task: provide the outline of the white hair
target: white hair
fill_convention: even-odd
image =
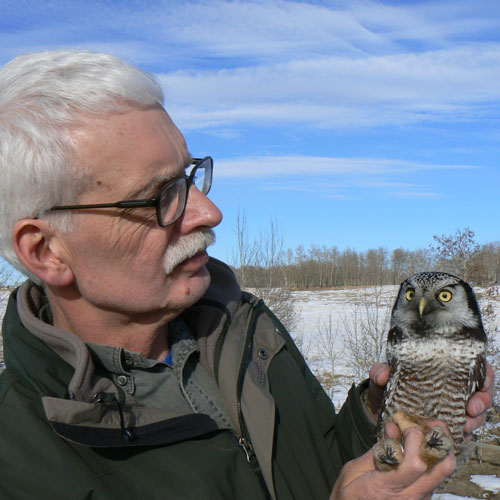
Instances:
[[[85,117],[94,117],[135,109],[141,109],[157,104],[163,104],[163,92],[153,76],[108,54],[93,53],[88,51],[62,50],[21,55],[0,69],[0,255],[24,274],[33,277],[17,258],[12,240],[12,231],[17,220],[39,216],[55,205],[74,204],[85,189],[87,180],[84,165],[77,165],[69,138],[69,131],[81,125]],[[69,214],[47,214],[54,223],[67,230]]]

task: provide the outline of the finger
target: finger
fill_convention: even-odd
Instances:
[[[428,465],[421,459],[421,447],[424,437],[423,431],[417,427],[410,427],[403,433],[405,440],[405,453],[403,461],[397,472],[401,473],[403,477],[396,477],[393,479],[399,483],[399,487],[408,487],[409,491],[418,492],[420,496],[431,493],[436,488],[456,469],[456,462],[453,447],[450,451],[447,457],[428,470]],[[446,430],[446,426],[441,422],[437,421],[427,422],[429,425],[439,424]]]
[[[494,372],[490,364],[487,364],[487,374],[482,389],[475,393],[470,399],[467,405],[467,417],[474,419],[476,416],[481,418],[469,422],[469,418],[468,420],[466,432],[469,432],[481,425],[484,420],[484,413],[492,406],[495,392],[494,377],[495,379]]]
[[[467,415],[470,417],[476,417],[486,412],[488,408],[492,407],[493,399],[493,395],[488,391],[485,392],[479,391],[472,396],[469,401],[467,405]]]
[[[397,487],[403,489],[409,486],[413,483],[423,474],[427,471],[427,466],[422,460],[420,452],[424,437],[423,431],[418,427],[409,427],[403,431],[404,445],[404,454],[403,461],[396,471],[398,473],[393,479]]]
[[[487,363],[487,368],[485,380],[484,380],[482,388],[479,390],[482,392],[488,392],[493,396],[495,389],[494,381],[495,379],[495,374],[491,364]]]
[[[456,459],[454,453],[450,451],[450,453],[446,458],[439,462],[431,469],[420,476],[405,492],[407,497],[412,498],[429,498],[433,491],[441,485],[456,469]]]
[[[405,459],[408,454],[409,461],[407,465],[413,467],[413,471],[409,469],[415,479],[409,489],[409,493],[414,492],[416,497],[429,494],[441,484],[453,473],[456,468],[456,460],[453,446],[450,450],[447,457],[439,462],[429,469],[427,465],[421,458],[421,447],[424,437],[424,433],[421,428],[413,427],[404,433],[405,437]],[[449,436],[452,436],[447,426],[444,422],[437,420],[425,420],[425,424],[432,428],[438,425],[442,427]],[[421,471],[420,475],[417,474]]]
[[[465,426],[464,427],[464,432],[466,438],[469,435],[483,424],[486,418],[486,412],[482,412],[479,416],[475,417],[467,417]]]
[[[390,370],[388,365],[384,363],[378,363],[373,365],[370,371],[369,377],[371,381],[375,384],[380,387],[384,387],[386,385],[389,378]]]
[[[398,426],[392,422],[387,422],[385,426],[384,427],[384,437],[385,439],[389,438],[393,438],[399,440],[401,437],[401,432]]]
[[[381,407],[385,390],[385,386],[388,380],[390,371],[388,364],[378,363],[373,366],[370,371],[370,381],[367,393],[367,406],[374,418],[376,420],[380,407]]]

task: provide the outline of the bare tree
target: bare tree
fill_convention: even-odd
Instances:
[[[284,250],[283,249],[283,233],[276,219],[272,217],[269,222],[269,227],[265,230],[261,232],[260,239],[260,245],[257,246],[258,250],[257,257],[259,264],[264,268],[265,284],[266,287],[271,287],[283,284],[276,282],[278,269],[283,263]]]
[[[367,377],[372,364],[385,361],[386,357],[385,351],[386,339],[390,321],[390,306],[383,294],[382,288],[378,286],[370,289],[372,293],[363,295],[356,301],[352,303],[351,314],[344,317],[342,321],[345,331],[344,340],[350,365],[353,370],[353,376],[357,381]]]
[[[283,260],[283,238],[281,230],[276,220],[271,219],[268,230],[260,233],[260,238],[256,240],[251,238],[247,227],[245,211],[238,211],[236,228],[237,238],[237,248],[233,255],[233,262],[240,285],[265,301],[268,306],[290,332],[294,330],[298,323],[299,317],[295,307],[293,294],[285,285],[284,280],[280,282],[279,274]]]
[[[360,252],[349,247],[341,251],[335,246],[331,247],[312,245],[306,250],[302,244],[294,250],[290,249],[284,250],[284,238],[276,219],[271,219],[268,227],[260,235],[258,239],[250,239],[244,212],[239,212],[236,230],[238,242],[232,261],[240,281],[244,286],[265,287],[286,287],[302,289],[321,288],[344,286],[369,286],[387,284],[398,284],[409,275],[426,270],[438,269],[450,272],[476,284],[488,285],[500,281],[500,242],[478,245],[474,240],[474,233],[470,229],[458,230],[455,234],[449,235],[434,236],[435,246],[411,250],[397,248],[390,252],[385,248],[381,247]]]
[[[267,287],[249,289],[252,293],[262,299],[275,315],[283,324],[287,330],[291,333],[295,332],[299,324],[300,316],[295,306],[295,297],[291,291],[284,287],[269,288]]]
[[[329,315],[324,321],[318,320],[317,353],[317,368],[315,371],[316,376],[329,396],[333,398],[338,386],[341,384],[343,376],[338,371],[338,361],[343,358],[344,350],[339,329],[339,324],[333,319],[331,311]]]
[[[480,246],[475,242],[474,238],[475,234],[469,227],[462,230],[457,229],[455,233],[451,235],[432,236],[436,242],[436,246],[432,248],[436,255],[440,266],[452,273],[458,275],[467,281],[474,281],[477,276],[478,270],[476,265],[475,258],[480,251]]]
[[[482,245],[480,250],[475,258],[475,261],[477,265],[478,273],[477,279],[478,283],[489,285],[500,282],[500,242],[494,242]]]
[[[302,328],[297,327],[293,330],[290,333],[297,347],[298,348],[307,364],[310,365],[312,360],[313,360],[311,355],[312,351],[312,337],[309,335],[305,336]]]
[[[484,327],[488,337],[488,346],[487,359],[491,364],[495,373],[499,374],[500,366],[500,328],[497,323],[495,308],[493,304],[500,301],[500,285],[493,285],[486,288],[483,293],[478,293],[478,297],[481,307],[481,313]],[[482,442],[494,440],[498,444],[500,441],[500,380],[496,376],[495,381],[496,388],[493,405],[487,413],[486,421],[483,425],[476,433],[476,439]],[[478,458],[481,459],[481,447],[477,447]]]
[[[235,230],[237,238],[237,246],[232,256],[232,263],[234,267],[241,286],[249,286],[249,278],[248,274],[250,267],[255,265],[258,252],[258,246],[256,242],[250,240],[247,224],[245,212],[238,210]]]

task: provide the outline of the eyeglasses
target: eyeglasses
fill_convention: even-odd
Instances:
[[[194,184],[202,194],[207,195],[211,188],[213,172],[213,159],[207,156],[203,159],[193,158],[191,164],[194,165],[189,175],[184,175],[173,179],[163,186],[154,198],[137,200],[124,200],[112,203],[96,204],[75,205],[53,206],[49,211],[75,210],[103,208],[114,208],[129,209],[147,207],[156,207],[157,223],[162,227],[166,227],[172,225],[181,217],[185,210],[187,202],[189,188]]]

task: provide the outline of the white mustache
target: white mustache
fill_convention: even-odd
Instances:
[[[200,252],[206,250],[207,247],[215,243],[215,233],[209,229],[187,235],[179,239],[168,247],[165,254],[164,261],[166,274],[172,273],[177,265]]]

